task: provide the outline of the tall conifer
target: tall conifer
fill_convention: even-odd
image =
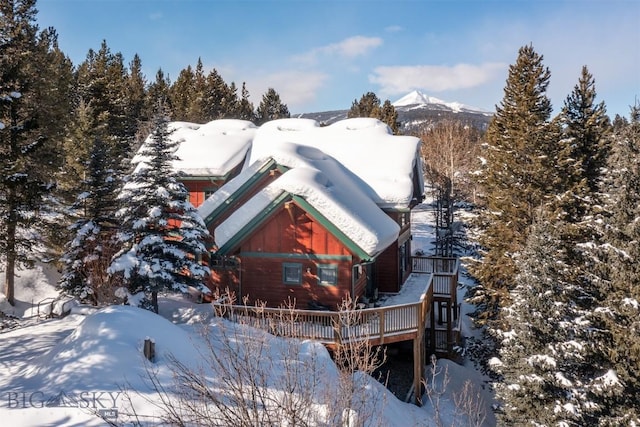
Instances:
[[[530,45],[520,48],[516,63],[510,66],[503,99],[499,105],[486,133],[486,145],[482,155],[486,161],[480,179],[483,210],[479,216],[481,233],[482,261],[472,267],[473,274],[480,282],[472,301],[478,305],[478,320],[496,319],[501,304],[508,303],[508,294],[515,284],[516,269],[515,261],[523,247],[536,212],[552,198],[553,190],[558,180],[555,171],[557,153],[558,125],[550,120],[552,106],[546,94],[551,72],[543,65],[543,58]]]
[[[157,292],[162,291],[187,292],[190,285],[205,291],[203,280],[209,273],[208,268],[199,262],[206,250],[205,241],[208,231],[202,219],[188,200],[188,192],[182,183],[178,181],[177,174],[172,167],[178,143],[170,137],[166,107],[161,106],[155,116],[153,132],[141,147],[134,161],[136,168],[126,181],[125,185],[118,198],[123,207],[116,213],[122,224],[119,240],[122,248],[115,256],[109,268],[110,274],[120,277],[131,296],[142,292],[145,296],[141,301],[141,306],[152,308],[157,312]]]
[[[38,44],[38,29],[34,22],[36,14],[35,0],[7,0],[0,3],[0,104],[0,256],[5,265],[4,293],[10,305],[15,303],[15,273],[17,269],[32,262],[34,254],[43,242],[45,200],[53,188],[54,167],[59,165],[59,142],[47,138],[47,132],[54,128],[47,125],[52,111],[46,106],[51,106],[53,88],[42,70],[46,68],[51,38]]]

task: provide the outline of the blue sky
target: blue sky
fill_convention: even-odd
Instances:
[[[292,113],[347,109],[366,92],[373,91],[382,99],[396,100],[414,89],[449,102],[455,101],[492,111],[502,98],[509,65],[515,62],[519,47],[532,44],[552,73],[548,92],[556,113],[578,81],[582,66],[586,64],[596,79],[597,101],[605,101],[609,115],[629,116],[629,108],[640,96],[640,1],[634,0],[504,0],[466,1],[444,0],[343,0],[39,0],[37,21],[41,28],[52,26],[59,32],[59,45],[76,65],[84,60],[89,49],[98,50],[103,39],[113,52],[121,52],[127,64],[137,52],[148,80],[153,80],[159,67],[174,81],[182,69],[195,64],[200,56],[207,71],[215,67],[227,83],[246,84],[256,106],[268,87],[275,88]]]

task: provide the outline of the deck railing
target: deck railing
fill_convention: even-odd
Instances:
[[[433,299],[433,289],[432,282],[433,274],[425,275],[425,291],[417,302],[397,305],[353,310],[329,311],[302,310],[287,308],[272,308],[261,306],[233,305],[223,301],[217,301],[213,303],[215,313],[219,316],[265,330],[276,335],[318,340],[326,344],[340,344],[350,341],[375,340],[377,344],[394,341],[399,337],[413,336],[426,325],[426,317],[431,307]]]

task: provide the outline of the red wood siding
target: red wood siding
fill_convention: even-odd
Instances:
[[[242,252],[313,254],[340,255],[351,255],[348,249],[333,235],[317,222],[312,220],[303,210],[291,201],[287,208],[283,208],[242,244]]]
[[[241,284],[242,294],[247,296],[252,300],[266,301],[271,306],[277,306],[290,300],[295,301],[298,308],[306,309],[312,301],[335,309],[352,290],[352,267],[354,262],[359,262],[358,258],[348,259],[351,254],[341,242],[320,224],[312,219],[295,203],[290,202],[258,229],[250,238],[243,242],[240,251],[242,262]],[[317,272],[318,264],[336,265],[338,273],[338,285],[322,285],[318,283]],[[283,282],[283,263],[299,263],[302,267],[302,283],[290,285]],[[308,253],[308,257],[301,256]]]
[[[217,180],[212,182],[211,180],[184,180],[183,183],[189,192],[189,202],[197,208],[204,202],[205,198],[205,192],[213,192],[217,190],[224,182],[221,180]]]
[[[289,301],[294,302],[296,307],[300,309],[307,309],[312,301],[335,310],[347,295],[351,293],[351,261],[324,260],[316,261],[304,259],[280,258],[262,258],[244,257],[242,264],[242,294],[248,297],[250,302],[258,300],[265,302],[270,306],[278,306]],[[317,282],[317,264],[337,264],[338,272],[338,286],[322,285]],[[302,267],[302,284],[283,284],[283,263],[300,263]]]

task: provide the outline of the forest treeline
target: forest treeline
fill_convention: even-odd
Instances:
[[[460,124],[448,123],[426,130],[422,136],[427,178],[436,188],[439,200],[474,202],[476,216],[469,231],[476,234],[478,253],[465,262],[476,283],[466,297],[475,307],[474,320],[484,333],[482,339],[468,340],[466,349],[492,378],[498,404],[495,411],[502,425],[622,426],[640,423],[640,310],[640,103],[630,106],[630,118],[607,116],[605,103],[596,99],[595,79],[585,65],[577,76],[577,83],[554,117],[547,90],[552,74],[531,44],[520,49],[515,63],[510,66],[503,97],[484,135]],[[435,248],[446,251],[446,244]]]
[[[497,413],[503,425],[631,425],[640,423],[640,287],[640,104],[631,105],[629,117],[608,117],[604,102],[596,100],[595,80],[586,66],[577,71],[577,84],[555,116],[546,91],[552,75],[532,45],[522,47],[508,73],[504,95],[485,134],[460,123],[446,122],[421,131],[426,178],[449,203],[472,200],[476,209],[479,256],[468,261],[468,269],[478,282],[467,297],[477,308],[473,318],[485,332],[485,339],[467,343],[468,350],[493,378],[498,402]],[[137,55],[127,65],[121,53],[113,53],[105,41],[80,64],[73,64],[58,46],[55,28],[37,28],[35,0],[0,0],[0,261],[4,267],[4,296],[13,304],[15,271],[38,260],[56,260],[63,268],[62,290],[100,303],[116,297],[112,289],[125,281],[132,296],[140,281],[153,284],[154,291],[177,279],[166,275],[130,279],[130,260],[141,254],[140,233],[150,236],[164,228],[178,205],[185,216],[178,220],[193,223],[186,246],[175,251],[202,251],[203,227],[188,206],[188,197],[169,171],[172,143],[167,136],[169,120],[203,123],[224,117],[249,120],[257,124],[291,115],[274,88],[267,91],[254,109],[245,84],[227,83],[215,69],[205,72],[201,61],[182,70],[173,83],[159,69],[151,81],[142,74],[142,61]],[[348,117],[377,116],[398,133],[397,115],[392,105],[369,92],[353,103]],[[148,156],[164,174],[132,171],[131,159],[146,137],[152,135]],[[154,262],[166,248],[151,245],[140,262]],[[148,208],[155,203],[163,214],[151,221]],[[140,190],[160,185],[169,190],[162,194]],[[189,263],[197,277],[207,273]]]

